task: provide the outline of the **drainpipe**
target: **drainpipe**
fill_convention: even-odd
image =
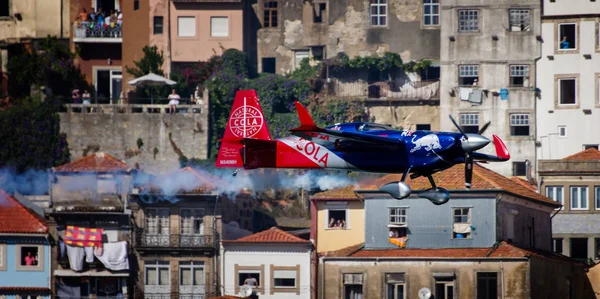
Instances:
[[[503,262],[501,259],[500,263],[501,273],[501,298],[504,299],[505,297],[505,293],[504,276],[504,271]]]
[[[324,299],[324,291],[325,271],[324,272],[325,265],[325,261],[323,258],[319,258],[320,261],[319,262],[317,265],[321,264],[321,273],[320,277],[321,277],[320,299]]]
[[[64,8],[63,1],[65,0],[61,0],[60,3],[60,38],[63,39],[63,12]]]

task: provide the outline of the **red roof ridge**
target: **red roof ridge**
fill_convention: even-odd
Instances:
[[[0,233],[31,234],[43,234],[48,233],[48,229],[47,222],[40,216],[26,207],[11,195],[0,189]]]
[[[95,153],[81,157],[73,161],[54,167],[52,171],[56,172],[129,172],[132,168],[128,165],[119,159],[104,152],[97,152]]]
[[[560,160],[565,160],[569,161],[570,160],[591,161],[596,160],[600,160],[600,151],[593,147],[591,147],[587,149],[568,156]]]
[[[303,239],[282,230],[274,226],[269,229],[250,235],[234,240],[222,240],[223,243],[275,243],[296,244],[312,244],[310,241]]]

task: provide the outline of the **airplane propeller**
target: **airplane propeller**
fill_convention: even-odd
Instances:
[[[484,147],[491,141],[482,135],[487,129],[492,122],[487,122],[478,132],[477,134],[466,134],[451,115],[448,115],[455,126],[461,133],[464,140],[462,143],[462,147],[465,153],[465,185],[467,189],[470,189],[472,181],[473,163],[474,163],[473,158],[472,152]],[[469,141],[469,135],[472,138]]]

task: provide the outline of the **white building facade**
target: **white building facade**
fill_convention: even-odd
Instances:
[[[262,299],[311,299],[311,261],[312,243],[276,228],[271,229],[232,241],[223,241],[221,256],[222,256],[221,283],[224,287],[223,295],[240,295],[240,288],[245,284],[253,285],[254,292]]]
[[[543,0],[542,33],[542,57],[537,63],[537,80],[540,91],[536,109],[537,119],[537,151],[538,159],[559,159],[592,147],[598,148],[600,141],[600,37],[599,29],[600,19],[600,3],[587,0],[575,0],[565,1]]]
[[[511,154],[511,160],[503,163],[491,163],[484,166],[506,176],[525,176],[535,172],[535,104],[535,64],[541,53],[540,4],[538,0],[509,1],[479,0],[448,0],[441,3],[441,55],[440,122],[441,130],[456,130],[448,116],[450,113],[467,133],[476,133],[488,122],[492,122],[483,135],[491,139],[491,134],[496,134],[503,140]],[[495,154],[494,146],[491,144],[479,152]]]

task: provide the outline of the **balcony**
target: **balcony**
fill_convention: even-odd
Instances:
[[[151,248],[159,250],[162,249],[173,249],[177,248],[182,249],[214,249],[216,245],[213,235],[198,235],[176,234],[149,234],[142,231],[136,234],[136,246],[142,248]]]
[[[120,24],[111,23],[111,25],[107,25],[103,23],[89,22],[75,22],[73,25],[73,41],[76,43],[122,43],[122,28]]]
[[[370,83],[362,80],[348,81],[342,80],[335,78],[330,78],[327,80],[321,80],[317,83],[323,86],[324,93],[328,95],[344,98],[357,98],[373,100],[385,99],[386,100],[439,100],[440,81],[414,81],[414,82],[402,80],[396,81],[385,81]]]
[[[194,289],[193,293],[189,293],[180,289],[185,286],[180,286],[179,292],[170,292],[171,285],[161,286],[154,286],[144,285],[144,292],[138,292],[138,296],[135,296],[135,298],[153,299],[169,299],[173,298],[186,299],[203,299],[210,298],[217,295],[213,292],[209,293],[202,291],[206,288],[203,286],[194,286],[193,285]],[[196,291],[197,288],[200,291]]]

